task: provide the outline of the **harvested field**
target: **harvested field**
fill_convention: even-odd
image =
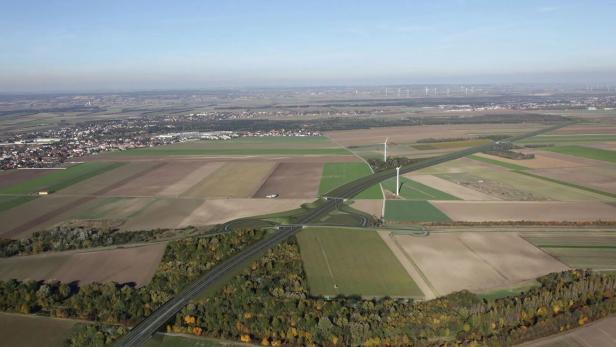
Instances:
[[[385,220],[388,222],[420,222],[443,221],[448,221],[451,219],[432,204],[427,201],[397,200],[385,200]]]
[[[314,295],[322,295],[335,296],[340,294],[347,295],[423,297],[422,293],[387,246],[375,231],[317,228],[310,228],[302,231],[296,235],[299,244],[310,291]]]
[[[351,207],[361,211],[380,218],[382,216],[384,200],[370,199],[361,199],[356,201],[355,199]]]
[[[31,180],[54,172],[58,172],[58,169],[14,169],[16,170],[0,171],[0,189],[11,186],[19,184],[25,181]]]
[[[131,218],[139,213],[148,206],[156,201],[154,198],[129,198],[105,197],[103,198],[97,198],[86,204],[80,209],[74,213],[71,217],[75,219],[114,219],[119,220]]]
[[[607,221],[616,220],[616,207],[599,202],[564,202],[548,201],[542,202],[524,201],[435,201],[431,203],[455,221],[468,221],[472,222],[495,221],[596,221],[600,220]]]
[[[200,163],[200,166],[175,182],[170,184],[165,188],[159,192],[159,196],[177,197],[188,192],[190,188],[195,186],[205,178],[220,168],[223,164],[223,162],[209,162],[204,164]]]
[[[548,273],[566,270],[567,267],[521,238],[515,233],[503,232],[499,233],[491,232],[466,232],[462,233],[432,233],[426,237],[416,237],[405,235],[391,235],[397,246],[401,248],[405,254],[418,268],[438,296],[465,289],[478,292],[509,287],[535,278]]]
[[[252,197],[262,185],[270,175],[276,166],[274,162],[228,162],[194,186],[186,193],[186,196],[193,197],[224,198],[239,198]]]
[[[163,228],[176,228],[196,209],[203,203],[203,199],[183,199],[155,198],[153,202],[149,203],[135,215],[122,225],[122,230],[145,230]]]
[[[0,335],[2,338],[2,346],[7,347],[41,347],[44,340],[44,346],[59,347],[64,345],[64,341],[70,336],[73,326],[78,322],[74,320],[52,318],[30,315],[26,315],[6,313],[0,313]]]
[[[546,198],[528,191],[524,191],[516,188],[516,186],[506,183],[500,180],[490,179],[489,178],[468,173],[454,173],[452,174],[440,174],[436,177],[446,180],[470,190],[476,191],[486,196],[493,197],[492,199],[483,199],[486,200],[502,200],[525,201],[529,201],[546,200]]]
[[[530,153],[535,154],[535,158],[531,159],[520,160],[516,160],[495,156],[482,153],[475,154],[476,156],[490,159],[521,166],[532,169],[557,168],[561,168],[578,167],[583,165],[574,161],[570,161],[559,159],[553,158],[537,153],[539,151],[531,150],[523,150],[519,152],[526,153]]]
[[[611,347],[615,345],[616,341],[616,331],[614,328],[616,325],[616,317],[612,316],[586,325],[561,334],[540,339],[519,345],[518,347]]]
[[[420,139],[434,138],[438,139],[449,138],[475,137],[483,135],[508,134],[512,135],[527,132],[544,127],[543,125],[535,124],[525,124],[521,125],[511,124],[471,124],[467,125],[435,125],[413,126],[388,127],[352,130],[335,131],[327,132],[326,136],[330,137],[334,142],[339,143],[345,146],[351,146],[384,143],[385,138],[389,137],[391,142],[396,143],[413,143]]]
[[[263,198],[267,195],[272,194],[279,194],[279,198],[315,198],[318,194],[319,186],[323,169],[323,164],[319,163],[290,163],[282,162],[276,166],[272,173],[253,196],[255,198]]]
[[[585,167],[583,168],[569,168],[547,169],[542,169],[532,170],[531,173],[547,177],[565,182],[569,182],[578,185],[616,194],[616,170],[610,170],[609,168],[595,167]]]
[[[303,204],[313,201],[312,199],[215,199],[205,201],[196,208],[186,217],[179,223],[179,227],[194,225],[209,225],[220,224],[237,218],[241,218],[286,211],[298,208]]]
[[[493,165],[481,162],[466,157],[446,162],[442,164],[437,165],[416,171],[413,173],[418,174],[429,174],[436,175],[434,174],[453,173],[460,173],[480,171],[499,169]]]
[[[412,173],[404,176],[424,185],[434,188],[463,200],[475,201],[488,200],[499,200],[499,199],[481,192],[449,181],[433,175],[417,175]]]
[[[145,246],[99,250],[60,252],[29,256],[23,256],[0,259],[0,280],[6,280],[14,278],[22,280],[28,279],[39,280],[58,280],[67,283],[77,281],[81,284],[96,282],[108,282],[113,281],[121,283],[133,282],[140,286],[146,285],[151,279],[162,258],[166,247],[166,243],[157,243]]]
[[[146,171],[133,180],[108,192],[107,195],[114,196],[153,196],[164,190],[169,189],[171,185],[176,184],[187,176],[199,169],[203,164],[198,162],[190,161],[180,162],[170,162]]]

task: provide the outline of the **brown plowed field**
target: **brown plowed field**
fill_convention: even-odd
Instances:
[[[543,201],[433,201],[433,205],[449,216],[453,221],[469,221],[473,222],[492,221],[595,221],[599,220],[608,221],[616,220],[616,207],[604,203],[591,201],[569,202]]]
[[[105,195],[117,188],[118,188],[135,180],[151,171],[163,166],[165,163],[156,162],[151,163],[131,163],[103,173],[68,187],[57,192],[58,194],[93,195]]]
[[[28,279],[39,280],[58,280],[64,282],[70,282],[77,281],[81,284],[96,282],[108,282],[113,281],[121,283],[133,282],[140,286],[149,283],[165,251],[166,243],[157,243],[145,246],[91,251],[73,251],[44,254],[40,255],[15,257],[0,259],[0,279],[5,280],[14,278],[22,280]]]
[[[123,230],[146,230],[162,228],[175,228],[197,208],[201,205],[203,200],[199,199],[173,199],[159,198],[143,210],[128,220],[122,227]]]
[[[277,165],[272,173],[253,196],[255,198],[263,198],[269,194],[279,194],[279,198],[313,198],[317,196],[323,168],[323,163],[288,163],[284,162]]]
[[[79,321],[66,319],[60,319],[30,315],[4,313],[0,313],[0,335],[2,338],[2,347],[41,347],[44,340],[44,346],[63,346],[65,341],[70,336],[73,326]]]
[[[28,180],[48,174],[58,170],[52,169],[15,169],[17,170],[0,171],[0,188],[11,186],[22,182]]]
[[[416,126],[388,127],[352,130],[335,131],[327,132],[326,136],[330,137],[334,142],[347,146],[378,144],[383,142],[388,136],[392,143],[413,143],[420,139],[433,138],[459,138],[474,137],[482,135],[507,134],[518,134],[531,131],[544,126],[537,124],[525,124],[521,125],[511,124],[472,124],[470,125],[434,125]]]
[[[516,233],[504,232],[466,232],[462,233],[432,233],[426,237],[417,237],[406,235],[390,235],[396,243],[420,270],[439,296],[465,289],[473,291],[487,291],[493,289],[504,288],[522,283],[548,273],[564,271],[569,268],[521,238]]]

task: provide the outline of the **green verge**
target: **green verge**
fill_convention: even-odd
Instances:
[[[479,161],[491,164],[500,166],[508,169],[513,170],[519,171],[528,170],[528,168],[523,166],[510,163],[492,159],[478,156],[476,155],[469,155],[468,158]]]
[[[570,155],[609,162],[616,163],[616,151],[607,150],[603,149],[571,145],[573,146],[566,146],[550,147],[542,148],[542,150],[563,154]]]
[[[401,183],[400,194],[404,199],[409,200],[425,201],[426,200],[461,200],[459,198],[431,187],[412,180],[405,177],[401,177]],[[383,187],[388,190],[395,193],[396,189],[396,178],[392,178],[383,182]]]
[[[116,168],[124,164],[121,163],[97,162],[89,162],[69,167],[64,170],[58,170],[52,173],[39,177],[11,186],[0,189],[0,194],[30,194],[35,193],[41,190],[46,190],[52,192],[60,190],[79,182]]]
[[[129,156],[152,156],[156,155],[173,156],[224,155],[312,155],[351,155],[346,149],[340,148],[212,148],[208,149],[186,148],[164,148],[164,145],[159,147],[134,149],[125,151],[113,152],[112,155]]]
[[[334,296],[339,295],[386,296],[423,297],[423,294],[375,230],[357,230],[322,228],[307,228],[296,235],[311,294],[316,295]]]
[[[607,197],[616,198],[616,194],[602,191],[587,187],[568,182],[566,182],[547,177],[534,174],[527,171],[516,171],[516,173],[536,178],[570,187],[591,192],[594,193],[603,195]]]
[[[322,195],[327,193],[338,187],[357,179],[371,174],[371,171],[367,164],[358,162],[351,162],[349,163],[326,163],[324,166],[319,188],[319,194]],[[374,185],[352,198],[355,199],[383,199],[379,185]]]
[[[451,221],[449,217],[437,208],[427,201],[397,200],[387,200],[385,207],[385,221],[402,222],[428,222]]]

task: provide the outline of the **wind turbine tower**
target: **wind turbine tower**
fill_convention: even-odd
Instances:
[[[388,88],[385,88],[385,97],[389,96],[388,95]]]
[[[384,143],[384,161],[386,164],[387,160],[387,143],[389,138],[386,138],[385,142]]]
[[[396,196],[399,196],[400,178],[400,167],[396,167]]]
[[[429,93],[429,88],[427,87],[425,87],[425,96],[427,97]]]

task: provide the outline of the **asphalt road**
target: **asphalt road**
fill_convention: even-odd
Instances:
[[[236,268],[253,256],[272,247],[278,243],[290,237],[302,229],[301,225],[316,221],[337,208],[339,200],[326,200],[318,206],[309,210],[302,216],[297,219],[296,225],[282,226],[277,233],[246,248],[238,254],[224,261],[202,276],[139,323],[126,335],[116,342],[114,346],[139,346],[146,342],[159,328],[172,318],[192,299],[211,286],[228,272]],[[331,191],[326,196],[340,198],[351,198],[369,187],[392,177],[396,175],[395,168],[375,173],[346,184]],[[407,173],[464,157],[482,151],[490,149],[495,143],[489,143],[406,166],[401,168],[400,173]],[[532,132],[505,140],[511,142],[548,132],[570,124],[566,123]]]

